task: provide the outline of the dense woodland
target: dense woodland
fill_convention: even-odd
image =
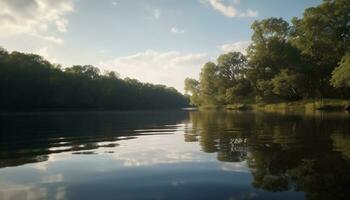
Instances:
[[[251,26],[253,33],[251,38],[252,42],[247,51],[246,56],[238,52],[227,53],[219,56],[216,63],[208,62],[203,66],[199,80],[189,78],[185,79],[185,89],[191,96],[191,103],[198,106],[213,105],[225,105],[239,103],[278,102],[292,101],[304,99],[345,98],[350,98],[350,0],[324,0],[320,5],[306,9],[301,18],[293,18],[290,24],[282,18],[270,18],[254,22]]]
[[[108,72],[101,74],[98,68],[88,65],[83,66],[77,65],[64,69],[59,65],[52,64],[38,55],[15,52],[10,53],[5,50],[0,48],[0,96],[1,94],[0,107],[1,110],[54,109],[154,109],[177,108],[188,105],[188,99],[173,88],[171,88],[161,85],[155,85],[147,83],[142,83],[134,79],[127,78],[123,79],[119,78],[115,72]]]

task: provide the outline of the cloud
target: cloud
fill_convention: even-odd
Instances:
[[[216,10],[220,12],[222,14],[228,17],[236,17],[238,13],[237,13],[236,9],[232,6],[227,6],[223,4],[220,0],[208,0],[210,5]]]
[[[98,50],[99,55],[100,54],[102,54],[106,53],[106,50],[105,49],[102,49]]]
[[[160,15],[160,10],[158,9],[154,9],[153,12],[153,16],[155,19],[159,19],[161,14]]]
[[[178,27],[172,27],[170,31],[173,33],[178,34],[184,34],[185,32],[185,30],[181,29],[176,28]]]
[[[240,17],[257,17],[259,15],[258,11],[250,9],[249,7],[246,11],[247,12],[240,13]]]
[[[148,7],[147,9],[150,11],[150,16],[147,18],[151,19],[156,20],[160,18],[161,14],[161,13],[160,9],[156,8],[152,9]]]
[[[56,58],[52,58],[49,53],[49,48],[47,47],[43,47],[39,49],[33,51],[34,54],[37,54],[41,56],[47,60],[48,60],[53,63],[56,63],[57,61],[57,59]]]
[[[57,37],[55,40],[53,36],[46,36],[55,32],[62,33],[67,32],[67,27],[69,22],[67,18],[66,19],[66,14],[73,11],[73,0],[54,0],[56,1],[48,0],[0,0],[0,37],[9,37],[14,35],[27,34],[35,36],[41,36],[42,39],[56,43],[63,43]]]
[[[201,0],[201,2],[203,2],[207,3],[214,9],[219,12],[223,15],[230,18],[239,17],[257,17],[258,15],[258,11],[248,8],[245,12],[243,11],[238,10],[232,5],[226,5],[220,0]],[[238,0],[234,0],[233,3],[234,4],[238,4],[241,2]]]
[[[233,163],[224,162],[220,163],[219,167],[224,171],[228,171],[241,172],[249,172],[249,170],[248,166],[247,161],[243,161],[241,162],[231,162]]]
[[[128,56],[117,58],[113,60],[100,62],[100,65],[103,70],[113,70],[118,72],[123,77],[128,77],[135,78],[141,81],[170,86],[174,87],[180,91],[183,91],[183,82],[186,77],[192,77],[197,78],[200,71],[201,67],[209,58],[206,54],[198,53],[181,53],[173,51],[163,53],[152,50],[147,50],[147,51]]]
[[[113,1],[112,4],[112,6],[116,7],[118,5],[117,1]]]
[[[44,40],[57,44],[61,44],[63,43],[63,39],[57,37],[51,36],[44,36],[36,35],[39,37],[43,39]]]
[[[251,43],[251,41],[239,41],[239,42],[224,44],[220,46],[220,50],[224,53],[233,52],[233,51],[240,52],[243,54],[246,54],[246,51],[248,47]]]

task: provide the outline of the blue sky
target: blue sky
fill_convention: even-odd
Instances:
[[[129,76],[143,81],[168,85],[183,91],[183,80],[187,77],[197,77],[201,67],[206,61],[215,59],[219,54],[233,50],[243,51],[249,43],[251,33],[250,26],[253,21],[271,17],[282,17],[288,21],[295,16],[301,16],[305,8],[320,4],[322,0],[0,0],[0,45],[11,51],[15,50],[36,53],[53,62],[68,66],[75,64],[92,64],[103,70],[115,70],[123,77]]]

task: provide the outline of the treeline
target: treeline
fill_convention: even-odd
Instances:
[[[0,48],[0,110],[53,109],[154,109],[177,108],[188,105],[188,99],[175,89],[161,85],[157,85],[146,83],[142,83],[134,79],[127,78],[123,79],[119,78],[115,72],[108,72],[101,74],[98,68],[88,65],[83,66],[77,65],[64,69],[59,65],[55,65],[37,55],[14,52],[10,53],[4,49]]]
[[[247,51],[246,56],[236,51],[218,56],[217,63],[209,62],[203,66],[199,80],[189,78],[185,79],[185,90],[191,94],[191,104],[199,106],[208,105],[224,105],[238,103],[272,102],[291,101],[303,99],[342,98],[350,98],[350,0],[324,0],[319,6],[306,9],[302,18],[295,18],[289,23],[281,18],[270,18],[254,22],[251,26],[253,33],[251,38],[252,42]]]

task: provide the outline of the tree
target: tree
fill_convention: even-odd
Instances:
[[[200,91],[196,98],[201,100],[201,104],[205,105],[210,104],[221,105],[247,102],[255,96],[255,100],[265,102],[298,100],[302,98],[348,98],[350,93],[349,80],[349,55],[344,55],[350,51],[350,0],[325,0],[320,5],[306,9],[302,17],[292,19],[292,26],[282,18],[269,18],[254,22],[251,26],[253,33],[251,40],[251,44],[248,48],[247,57],[237,52],[232,52],[218,56],[217,64],[210,62],[203,66],[200,76],[199,85]],[[335,70],[334,69],[341,60],[340,66]],[[329,80],[332,75],[331,84]]]
[[[211,62],[207,62],[203,67],[200,74],[200,78],[199,82],[200,84],[201,102],[203,102],[203,104],[210,105],[215,105],[222,104],[223,100],[220,98],[219,93],[219,81],[220,81],[218,77],[219,72],[218,67],[215,63]]]
[[[244,71],[247,67],[247,60],[245,56],[242,53],[238,52],[230,52],[226,54],[224,54],[219,56],[217,60],[218,64],[219,77],[221,82],[221,86],[227,88],[234,86],[237,82],[238,80],[243,78],[244,76]]]
[[[274,74],[278,73],[282,66],[284,67],[288,66],[291,59],[287,59],[288,55],[284,54],[288,53],[287,48],[291,48],[290,47],[287,42],[288,37],[290,32],[290,27],[288,23],[281,18],[270,18],[254,22],[251,27],[253,31],[252,39],[252,43],[248,49],[248,57],[250,61],[250,65],[256,73],[259,79],[267,79],[272,78]]]
[[[33,110],[38,109],[151,109],[180,108],[188,105],[188,99],[173,88],[160,85],[147,84],[131,79],[122,79],[114,72],[108,72],[104,75],[100,74],[99,68],[89,65],[77,65],[64,69],[59,65],[54,65],[37,55],[14,52],[9,53],[5,50],[0,48],[0,110],[11,109],[29,109]]]
[[[302,51],[303,56],[310,60],[313,66],[312,75],[314,78],[317,85],[315,89],[319,91],[321,97],[332,95],[333,91],[329,84],[329,80],[332,72],[337,64],[345,54],[345,53],[350,51],[350,24],[349,26],[350,18],[350,1],[346,0],[326,0],[318,6],[306,9],[302,18],[301,19],[295,18],[292,21],[294,26],[293,28],[291,40],[292,44]]]
[[[188,93],[188,92],[191,93],[190,100],[190,104],[193,105],[200,105],[200,86],[199,81],[196,80],[191,78],[186,78],[185,81],[185,92]]]
[[[248,56],[250,69],[247,73],[248,79],[251,80],[257,91],[257,94],[260,99],[271,99],[272,95],[271,79],[273,78],[283,70],[288,69],[302,72],[304,64],[302,59],[301,59],[299,50],[290,44],[289,39],[292,27],[285,21],[281,18],[270,18],[259,21],[255,21],[252,25],[253,32],[252,43],[248,50]]]
[[[301,75],[291,71],[287,69],[283,70],[272,79],[273,89],[272,91],[283,99],[288,100],[297,100],[301,98],[302,96],[302,92],[301,94],[302,88],[302,80],[303,80]]]
[[[339,88],[342,87],[346,87],[350,88],[350,53],[347,53],[342,59],[339,66],[337,68],[336,67],[332,73],[331,84],[335,87]]]
[[[66,70],[65,71],[69,73],[74,73],[74,74],[86,76],[90,78],[95,79],[99,77],[99,73],[100,73],[99,69],[93,66],[89,65],[85,65],[83,66],[79,65],[75,65],[70,68],[66,68]]]
[[[226,89],[226,95],[225,99],[227,104],[239,103],[243,103],[250,102],[254,93],[253,94],[253,89],[249,80],[242,78],[243,79],[239,79],[235,85],[233,87]]]

